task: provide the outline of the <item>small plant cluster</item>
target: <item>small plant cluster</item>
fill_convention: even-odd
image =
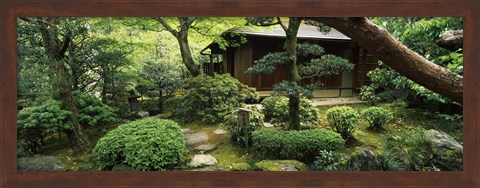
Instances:
[[[303,130],[299,131],[293,130],[282,130],[270,131],[260,130],[253,132],[252,136],[253,140],[253,149],[256,154],[268,159],[293,159],[305,162],[309,162],[313,161],[319,152],[323,150],[327,150],[330,151],[335,150],[343,146],[345,142],[339,134],[329,130],[323,129],[311,129],[309,130]]]
[[[327,110],[327,119],[332,129],[336,132],[341,134],[344,139],[349,139],[354,131],[357,123],[360,116],[357,111],[352,108],[347,106],[336,106],[338,107],[333,107]],[[362,116],[368,123],[370,128],[375,131],[380,131],[384,130],[384,126],[393,116],[391,112],[380,107],[370,107],[362,111]]]
[[[109,169],[116,165],[121,164],[130,166],[134,169],[143,171],[154,170],[163,171],[172,169],[181,161],[184,154],[185,147],[184,138],[180,127],[176,122],[169,120],[146,118],[121,125],[117,128],[109,132],[98,141],[93,151],[93,153],[97,160],[99,165],[102,169]]]
[[[227,130],[229,133],[231,137],[232,141],[233,141],[241,146],[244,146],[246,138],[245,137],[245,130],[246,128],[239,125],[238,112],[236,109],[229,114],[224,117],[224,124],[227,125]],[[256,106],[250,106],[246,108],[250,110],[251,110],[249,117],[249,127],[246,133],[247,134],[249,139],[249,143],[252,143],[252,136],[251,136],[254,131],[259,129],[263,126],[264,122],[264,120],[263,122],[264,116]]]
[[[393,117],[392,113],[387,110],[384,109],[379,107],[370,107],[362,111],[362,115],[364,118],[368,123],[370,128],[375,131],[380,131],[384,130],[384,126],[387,122],[389,120],[393,118]]]
[[[18,113],[18,135],[21,140],[19,149],[22,150],[26,154],[33,154],[38,152],[43,143],[45,138],[48,134],[65,132],[73,130],[73,126],[70,120],[71,112],[62,107],[61,102],[48,97],[42,97],[33,102],[27,107],[21,109]],[[115,110],[109,106],[103,103],[98,99],[90,95],[76,91],[75,90],[73,93],[75,103],[79,112],[79,119],[81,124],[85,127],[94,127],[102,129],[106,128],[105,126],[116,122],[116,117]]]
[[[289,122],[289,109],[288,104],[289,98],[282,96],[272,96],[264,99],[261,103],[264,107],[264,114],[269,118],[271,123],[285,128]],[[318,114],[318,110],[310,99],[302,97],[300,100],[300,121],[301,125],[308,126],[317,125],[320,120]]]
[[[344,164],[347,158],[343,153],[337,151],[333,151],[321,150],[313,163],[311,164],[310,169],[316,171],[340,171],[344,169],[345,164]]]
[[[244,101],[258,101],[259,97],[254,88],[251,88],[241,83],[236,79],[227,74],[216,74],[213,76],[202,75],[185,80],[184,88],[188,88],[187,94],[183,96],[182,104],[179,107],[174,113],[176,117],[180,118],[181,121],[187,122],[191,122],[198,119],[205,123],[209,124],[221,122],[225,116],[233,110],[236,109],[242,105]]]
[[[105,104],[97,98],[88,94],[83,93],[79,91],[72,92],[74,97],[76,105],[79,110],[79,116],[81,124],[85,126],[103,126],[111,124],[117,122],[117,117],[113,108]]]
[[[352,107],[344,106],[336,106],[338,107],[333,107],[327,110],[327,119],[332,129],[333,130],[341,135],[344,139],[348,139],[351,137],[351,133],[353,133],[357,124],[359,115]]]

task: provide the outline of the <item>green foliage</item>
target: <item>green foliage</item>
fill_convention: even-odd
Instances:
[[[420,167],[424,166],[428,166],[430,164],[430,160],[431,150],[427,141],[425,137],[424,130],[419,128],[416,128],[408,130],[399,132],[394,134],[384,135],[382,139],[384,139],[385,147],[386,149],[390,149],[396,147],[401,149],[408,154],[409,160],[412,164]]]
[[[351,137],[351,133],[353,133],[357,125],[359,115],[356,110],[355,111],[352,107],[346,106],[337,106],[331,108],[327,110],[327,119],[332,129],[333,130],[338,133],[341,134],[344,139],[347,139]]]
[[[231,166],[231,170],[234,171],[247,171],[251,169],[251,167],[248,163],[242,162],[240,163],[236,163]]]
[[[227,129],[230,135],[232,140],[236,143],[242,146],[244,146],[245,142],[245,127],[240,126],[238,117],[237,110],[234,110],[224,117],[224,124],[228,126]],[[247,109],[251,110],[249,117],[249,129],[248,129],[246,134],[248,134],[249,142],[250,143],[252,143],[252,136],[251,136],[254,131],[259,129],[263,127],[264,121],[263,122],[264,116],[256,106],[249,106],[251,107],[247,107]]]
[[[259,97],[255,90],[243,84],[228,74],[216,74],[212,76],[201,75],[193,78],[187,79],[184,86],[187,90],[187,94],[183,98],[182,105],[174,112],[175,116],[181,118],[180,120],[186,122],[190,122],[198,119],[205,123],[214,123],[222,121],[227,114],[241,106],[242,102],[248,100],[257,101]]]
[[[288,104],[289,98],[282,96],[273,96],[265,98],[262,102],[264,108],[264,112],[266,116],[271,118],[271,123],[283,127],[287,127],[289,121],[289,117],[288,113],[289,109]],[[300,121],[302,125],[307,126],[317,125],[320,120],[318,116],[318,110],[310,99],[304,98],[300,98]]]
[[[343,169],[345,164],[344,164],[346,160],[346,156],[342,153],[341,152],[333,151],[332,151],[323,150],[319,151],[318,155],[315,159],[315,161],[311,164],[310,169],[316,171],[339,171]]]
[[[451,52],[438,46],[437,42],[443,32],[450,30],[454,30],[463,29],[463,22],[462,18],[449,17],[427,18],[419,18],[407,17],[405,18],[374,18],[373,21],[379,25],[387,29],[392,35],[409,48],[426,58],[426,59],[444,67],[458,74],[463,74],[463,56],[460,49],[455,52]],[[372,87],[377,92],[394,89],[407,90],[416,98],[420,98],[427,101],[447,104],[451,101],[444,97],[427,89],[400,75],[396,72],[389,68],[381,65],[380,67],[372,71],[368,75],[372,81]],[[364,96],[368,96],[367,92]]]
[[[273,160],[275,161],[269,160],[262,160],[262,161],[255,163],[254,166],[255,170],[262,171],[284,171],[286,170],[284,166],[283,168],[282,165],[289,164],[294,165],[295,169],[299,171],[305,171],[308,169],[307,168],[306,164],[296,160]]]
[[[24,108],[18,112],[18,124],[17,122],[18,139],[22,140],[24,145],[20,145],[21,149],[27,153],[37,153],[43,143],[44,138],[49,134],[58,132],[69,131],[73,129],[73,126],[69,118],[72,112],[62,109],[61,102],[48,98],[43,98],[36,101],[30,106]]]
[[[399,161],[396,160],[395,157],[390,154],[386,153],[388,154],[379,155],[379,161],[381,166],[384,172],[385,171],[398,171],[400,170],[400,166]]]
[[[365,118],[369,125],[372,130],[379,131],[384,130],[384,126],[387,122],[389,120],[393,118],[393,116],[391,112],[380,107],[370,107],[368,108],[363,110],[361,115]]]
[[[294,130],[288,131],[284,130],[268,131],[263,131],[261,130],[253,132],[252,136],[253,140],[253,149],[256,154],[268,159],[293,159],[305,162],[313,161],[317,155],[321,150],[327,150],[329,151],[338,149],[344,145],[344,141],[340,135],[329,130],[321,129],[313,129],[307,130],[298,131]]]
[[[71,93],[73,94],[76,105],[79,111],[79,115],[80,121],[83,126],[104,126],[109,125],[117,121],[117,117],[114,109],[109,106],[105,104],[100,100],[88,94],[83,93],[79,91],[75,91]]]
[[[98,161],[99,165],[102,169],[107,169],[117,164],[125,164],[130,166],[134,169],[143,171],[150,170],[156,170],[163,171],[173,169],[182,159],[185,147],[184,138],[179,126],[175,121],[150,118],[146,118],[121,125],[108,133],[98,141],[93,151],[95,156]]]

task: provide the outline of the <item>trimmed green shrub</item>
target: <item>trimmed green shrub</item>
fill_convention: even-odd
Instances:
[[[237,110],[234,110],[224,117],[224,124],[227,125],[227,130],[229,133],[231,137],[232,141],[242,146],[246,145],[245,144],[245,138],[244,136],[245,132],[244,127],[239,126],[238,114]],[[249,140],[249,143],[252,143],[252,132],[259,129],[263,126],[264,122],[264,120],[263,122],[264,116],[256,106],[250,106],[246,108],[251,110],[251,112],[249,118],[249,128],[247,131],[248,136]]]
[[[75,102],[79,111],[79,120],[83,126],[103,126],[111,124],[117,122],[117,117],[113,108],[105,104],[97,98],[88,94],[83,93],[79,91],[72,92]]]
[[[344,106],[337,106],[331,108],[327,110],[327,119],[332,129],[333,130],[338,133],[341,134],[344,139],[347,139],[351,137],[351,133],[354,132],[359,115],[352,107]]]
[[[44,142],[44,138],[49,134],[60,132],[69,131],[73,129],[73,126],[69,119],[71,112],[63,109],[61,106],[61,102],[50,98],[43,98],[45,99],[40,99],[32,103],[31,106],[25,107],[18,112],[18,121],[17,125],[19,149],[24,154],[37,153]]]
[[[216,74],[213,76],[202,75],[185,80],[184,88],[187,89],[187,93],[183,98],[182,104],[178,107],[174,113],[174,115],[184,122],[191,122],[195,120],[199,120],[206,124],[221,122],[224,116],[241,106],[243,102],[248,100],[253,101],[258,101],[259,97],[254,88],[250,88],[229,75],[230,74]]]
[[[97,142],[93,152],[99,164],[102,169],[107,169],[119,164],[126,164],[136,170],[156,170],[163,171],[171,169],[181,161],[185,148],[184,138],[180,127],[175,121],[151,118],[147,118],[121,125],[117,128],[109,132]]]
[[[369,125],[371,129],[375,131],[379,131],[384,130],[383,126],[387,123],[387,121],[393,118],[393,116],[391,112],[380,107],[370,107],[368,108],[363,110],[361,115],[365,118]]]
[[[336,151],[331,151],[321,150],[315,160],[311,165],[310,169],[316,171],[339,171],[344,169],[345,167],[346,158],[347,158],[344,154]]]
[[[344,141],[340,135],[332,131],[323,129],[312,129],[308,130],[303,130],[299,131],[293,130],[288,131],[286,130],[282,130],[270,131],[260,130],[253,132],[252,136],[253,142],[253,149],[255,153],[267,159],[293,159],[305,162],[313,161],[314,159],[321,150],[327,150],[329,151],[338,149],[344,145]]]
[[[282,96],[272,96],[264,99],[261,104],[264,106],[264,112],[267,117],[271,118],[270,122],[275,125],[283,127],[287,126],[289,122],[289,109],[288,104],[289,98]],[[300,121],[301,125],[308,126],[314,125],[318,124],[320,120],[318,116],[318,110],[310,99],[302,97],[300,100]]]

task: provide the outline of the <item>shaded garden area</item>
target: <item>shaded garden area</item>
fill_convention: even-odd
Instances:
[[[400,73],[394,62],[387,62],[378,54],[380,60],[372,70],[364,73],[370,80],[357,88],[351,85],[352,95],[359,98],[358,102],[329,102],[319,106],[319,101],[331,99],[315,97],[315,93],[332,88],[322,78],[339,75],[343,87],[350,72],[357,72],[355,59],[333,53],[320,43],[305,41],[297,42],[297,34],[303,25],[315,26],[320,33],[329,33],[333,29],[342,30],[327,20],[315,20],[300,18],[185,18],[31,18],[25,17],[18,20],[18,161],[17,168],[22,171],[115,171],[128,170],[151,171],[371,171],[458,171],[463,169],[463,144],[462,101],[456,98],[456,79],[463,79],[463,58],[461,45],[444,47],[442,35],[462,29],[462,18],[364,18],[370,22],[388,30],[391,36],[424,60],[415,62],[419,64],[425,61],[436,65],[434,70],[424,69],[425,75],[436,69],[442,70],[446,78],[455,78],[452,83],[439,79],[433,81],[439,85],[446,84],[452,88],[452,93],[427,85],[419,84],[415,78]],[[275,50],[253,60],[252,66],[239,75],[235,72],[208,72],[203,64],[213,63],[211,54],[202,54],[205,47],[213,42],[227,53],[228,49],[241,48],[250,39],[242,32],[268,29],[272,25],[283,31],[285,41]],[[270,95],[261,97],[253,84],[244,82],[245,75],[279,75],[277,71],[285,71],[280,81],[272,85]],[[224,70],[228,70],[228,54],[223,59]],[[231,28],[236,28],[237,34],[231,37]],[[354,49],[365,48],[360,41]]]

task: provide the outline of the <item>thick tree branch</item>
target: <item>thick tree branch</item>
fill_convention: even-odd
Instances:
[[[334,28],[348,36],[362,47],[367,49],[385,63],[400,74],[425,87],[448,98],[461,103],[463,102],[463,77],[429,61],[408,48],[393,38],[385,29],[381,28],[366,18],[323,18],[317,17],[308,19],[321,22]]]
[[[178,32],[169,25],[163,18],[158,17],[154,19],[159,22],[164,28],[175,36],[177,37],[178,36]]]
[[[444,32],[441,37],[437,42],[438,45],[443,48],[447,49],[451,51],[455,51],[461,48],[463,48],[463,30],[451,30]]]

